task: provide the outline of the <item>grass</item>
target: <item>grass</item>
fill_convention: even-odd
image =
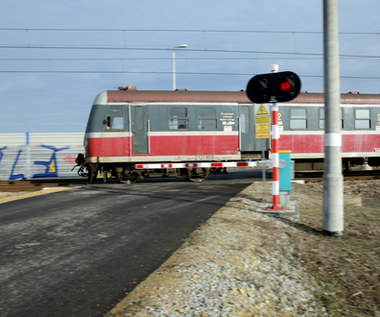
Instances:
[[[322,197],[318,195],[308,195],[311,185],[299,185],[296,189],[297,195],[293,198],[298,201],[301,214],[300,220],[296,226],[303,229],[299,231],[297,235],[293,234],[293,238],[296,249],[295,257],[302,261],[313,278],[320,299],[327,309],[329,316],[380,316],[380,277],[379,273],[380,253],[379,238],[380,206],[380,199],[363,199],[363,206],[345,206],[345,225],[343,237],[335,237],[327,236],[322,233]]]

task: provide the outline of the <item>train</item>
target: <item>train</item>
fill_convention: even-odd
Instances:
[[[163,91],[148,91],[138,90],[133,86],[123,86],[116,90],[106,90],[97,95],[93,103],[86,128],[84,143],[85,153],[78,155],[79,175],[88,177],[90,183],[101,176],[105,182],[111,177],[121,181],[132,182],[146,177],[161,176],[183,177],[193,181],[201,181],[211,173],[225,173],[227,167],[250,166],[271,157],[270,135],[271,131],[271,115],[270,104],[253,104],[247,97],[245,91],[191,91],[185,90]],[[280,134],[279,151],[290,151],[296,170],[323,168],[324,146],[324,121],[325,115],[323,94],[302,92],[293,101],[279,104],[278,122]],[[348,93],[341,96],[342,160],[346,169],[359,164],[374,166],[380,166],[380,94],[371,94]]]

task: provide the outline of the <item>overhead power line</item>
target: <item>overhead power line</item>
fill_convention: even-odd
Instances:
[[[116,29],[94,28],[8,28],[2,27],[0,31],[30,31],[53,32],[151,32],[158,33],[156,32],[197,33],[247,33],[280,34],[323,34],[323,31],[308,31],[276,30],[244,30],[210,29]],[[371,32],[343,31],[339,34],[346,35],[379,35],[380,32]]]
[[[102,58],[58,58],[52,57],[54,58],[0,58],[0,61],[40,61],[44,62],[59,61],[145,61],[149,60],[158,61],[170,61],[173,59],[170,57],[130,57],[112,58],[114,57],[106,58],[108,57]],[[205,60],[210,61],[216,60],[217,61],[223,60],[236,61],[241,61],[243,60],[248,61],[253,60],[274,59],[271,57],[176,57],[176,60],[189,61],[197,60],[201,61]],[[281,60],[304,60],[319,59],[319,57],[282,57]]]
[[[148,60],[157,61],[170,61],[173,59],[170,57],[102,57],[96,58],[84,57],[86,58],[78,57],[63,58],[55,57],[50,58],[46,57],[44,58],[0,58],[0,62],[3,61],[19,61],[26,62],[30,61],[32,62],[39,61],[43,62],[62,61],[150,61]],[[176,57],[176,60],[189,61],[218,61],[222,60],[235,61],[242,61],[263,60],[268,59],[272,61],[273,57],[265,57],[259,56],[261,57]],[[295,57],[281,57],[280,60],[311,60],[320,59],[320,56],[312,57],[302,57],[299,56]],[[356,57],[342,57],[345,59],[358,58]]]
[[[172,48],[142,47],[115,46],[66,46],[32,45],[15,45],[1,44],[0,48],[11,49],[50,49],[73,50],[123,50],[146,51],[172,51]],[[263,51],[241,50],[210,49],[205,49],[187,48],[186,51],[195,52],[227,53],[252,54],[266,54],[279,55],[320,56],[324,55],[322,53],[302,52],[285,52]],[[366,55],[346,54],[342,54],[341,57],[358,58],[380,58],[380,55]]]

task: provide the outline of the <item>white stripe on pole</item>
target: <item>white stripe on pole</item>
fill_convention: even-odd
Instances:
[[[340,133],[326,133],[324,138],[325,146],[341,146],[342,144],[342,138]]]
[[[272,195],[277,196],[278,196],[280,191],[279,190],[279,181],[272,181]]]
[[[272,153],[272,160],[273,158],[272,168],[275,167],[279,167],[277,168],[281,167],[279,165],[279,153]]]

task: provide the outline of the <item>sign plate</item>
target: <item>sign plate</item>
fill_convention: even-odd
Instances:
[[[269,138],[270,134],[269,123],[259,123],[255,125],[256,129],[256,139],[265,139]]]
[[[256,125],[258,123],[270,123],[270,116],[255,116],[255,121]]]
[[[268,113],[264,106],[262,105],[261,105],[258,110],[256,114],[259,115],[261,115],[268,114]]]

